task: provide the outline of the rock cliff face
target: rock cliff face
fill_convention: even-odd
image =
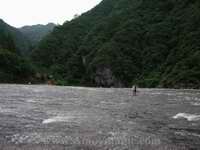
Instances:
[[[117,80],[113,74],[111,70],[112,69],[106,68],[101,68],[97,70],[95,76],[95,83],[97,86],[108,87],[123,87],[124,85]]]

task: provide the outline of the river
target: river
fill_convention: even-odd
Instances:
[[[58,150],[62,149],[73,150],[140,150],[180,150],[200,150],[200,90],[185,90],[163,89],[139,89],[137,95],[133,96],[132,90],[127,88],[122,89],[112,88],[95,88],[73,87],[48,86],[44,85],[12,85],[2,84],[0,87],[0,149],[11,150],[31,149],[40,150],[46,149],[51,150]]]

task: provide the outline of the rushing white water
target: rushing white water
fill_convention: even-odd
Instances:
[[[44,121],[41,123],[46,124],[57,122],[67,122],[74,117],[67,116],[63,117],[64,116],[55,116],[57,117],[53,117],[48,119],[42,120]]]
[[[187,119],[189,121],[196,121],[200,120],[200,115],[193,114],[183,113],[178,113],[177,115],[173,116],[174,119],[178,119],[183,118]]]
[[[200,102],[192,102],[191,105],[196,106],[200,106]]]

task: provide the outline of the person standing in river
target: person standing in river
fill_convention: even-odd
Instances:
[[[133,96],[136,96],[137,90],[137,86],[135,85],[132,86]]]

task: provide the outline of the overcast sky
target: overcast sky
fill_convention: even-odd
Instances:
[[[46,24],[50,22],[58,23],[61,24],[67,20],[71,20],[75,14],[80,14],[89,10],[102,1],[100,0],[0,0],[0,18],[2,19],[9,24],[16,27],[20,27],[25,25],[42,24]]]

